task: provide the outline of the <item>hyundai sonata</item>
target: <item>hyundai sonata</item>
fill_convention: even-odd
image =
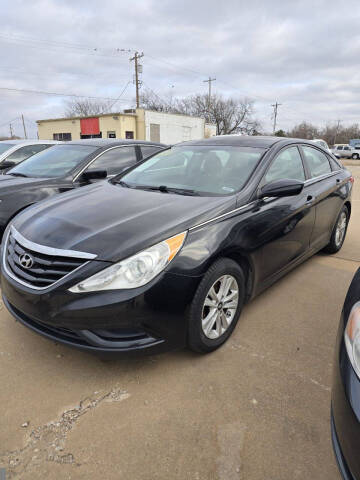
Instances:
[[[304,140],[270,137],[222,136],[204,140],[187,142],[157,154],[112,179],[51,198],[20,213],[6,229],[3,245],[2,272],[2,291],[5,305],[18,320],[31,329],[53,340],[91,351],[106,352],[157,351],[186,346],[198,352],[210,352],[224,343],[234,330],[244,304],[283,275],[318,251],[337,252],[343,244],[351,211],[352,175],[324,149]]]

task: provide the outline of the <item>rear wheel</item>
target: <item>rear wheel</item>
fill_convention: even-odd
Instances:
[[[329,244],[325,247],[324,251],[328,253],[334,253],[338,252],[341,248],[345,239],[346,234],[348,225],[349,217],[349,212],[347,207],[343,206],[342,210],[340,212],[335,225],[332,232],[331,238]]]
[[[229,338],[235,327],[241,312],[245,298],[245,278],[241,267],[234,261],[226,257],[215,262],[210,268],[203,278],[196,292],[190,308],[189,316],[188,339],[188,344],[189,348],[197,352],[206,353],[210,352],[218,348]]]

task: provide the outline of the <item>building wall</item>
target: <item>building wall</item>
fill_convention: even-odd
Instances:
[[[38,134],[40,140],[53,140],[53,133],[71,133],[72,137],[72,140],[76,140],[80,139],[80,119],[62,119],[60,120],[46,121],[42,122],[38,122]]]
[[[204,139],[205,131],[205,120],[201,118],[187,116],[183,115],[171,114],[161,112],[145,111],[145,140],[154,141],[159,141],[166,144],[173,144],[189,140]],[[159,137],[155,134],[159,131]]]
[[[99,126],[102,133],[102,138],[107,138],[108,132],[115,132],[116,138],[121,139],[126,139],[126,132],[133,132],[134,136],[134,139],[137,139],[137,134],[136,115],[113,114],[111,115],[99,116]],[[72,119],[64,119],[40,121],[38,123],[38,129],[39,139],[44,140],[46,139],[51,140],[53,139],[53,134],[60,133],[71,133],[72,140],[79,140],[81,132],[80,121],[79,117]]]

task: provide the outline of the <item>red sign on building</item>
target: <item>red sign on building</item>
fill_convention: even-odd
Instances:
[[[88,118],[80,119],[81,135],[97,135],[100,133],[99,124],[99,119],[98,117],[94,117],[92,118]]]

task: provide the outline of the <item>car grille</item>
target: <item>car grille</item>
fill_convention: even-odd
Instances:
[[[60,249],[55,252],[60,254],[58,255],[44,253],[47,247],[42,246],[38,246],[41,251],[37,251],[37,245],[27,241],[22,241],[23,237],[14,229],[11,229],[6,242],[4,260],[5,266],[8,273],[17,280],[31,287],[39,289],[49,287],[63,278],[87,262],[89,258],[96,257],[90,254],[88,258],[75,258],[76,253],[82,254],[82,252],[73,252],[75,256],[63,256]],[[49,252],[55,251],[54,249],[48,248]]]

